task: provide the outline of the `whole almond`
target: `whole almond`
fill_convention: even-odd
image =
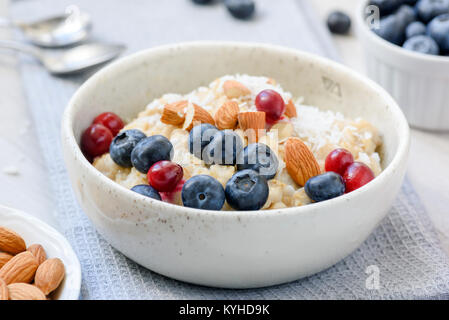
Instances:
[[[219,130],[230,129],[235,129],[237,125],[238,120],[239,106],[237,102],[233,101],[226,101],[217,111],[214,116],[216,126]]]
[[[0,270],[0,276],[8,285],[12,283],[16,283],[20,282],[29,283],[33,280],[35,273],[39,265],[36,259],[31,252],[25,251],[15,256],[4,265]]]
[[[13,258],[13,256],[9,254],[4,252],[0,252],[0,268],[2,268],[7,262]]]
[[[0,300],[8,300],[9,298],[9,291],[7,287],[7,285],[4,280],[0,278]]]
[[[223,83],[223,90],[226,97],[230,99],[235,98],[239,98],[239,97],[248,95],[251,93],[249,89],[241,83],[235,80],[228,80]]]
[[[244,131],[248,139],[248,143],[254,143],[258,141],[258,140],[264,133],[266,122],[266,116],[265,112],[256,111],[258,112],[240,112],[238,115],[238,120],[240,128]]]
[[[289,137],[285,144],[284,159],[286,166],[287,171],[293,180],[300,186],[304,186],[308,179],[315,176],[320,174],[321,172],[319,165],[310,149],[298,138]]]
[[[9,299],[12,300],[46,300],[46,296],[45,295],[40,289],[33,285],[25,283],[14,283],[9,285],[8,284],[9,295]]]
[[[37,260],[40,266],[46,259],[46,253],[44,249],[41,245],[37,244],[33,244],[27,248],[27,251],[31,252]]]
[[[52,258],[47,260],[40,265],[36,272],[35,279],[35,285],[42,290],[42,292],[46,295],[58,288],[65,275],[65,270],[64,265],[60,259],[56,258]]]
[[[6,252],[14,255],[24,251],[26,250],[26,246],[25,242],[22,237],[15,232],[11,230],[4,227],[0,227],[0,251]]]
[[[297,114],[296,107],[291,99],[286,106],[284,113],[287,117],[292,118],[297,117]]]
[[[180,101],[173,103],[165,105],[161,116],[161,122],[171,125],[179,126],[183,124],[185,120],[185,110],[188,104],[188,102],[184,100],[185,101]]]
[[[193,127],[194,126],[201,123],[208,123],[214,125],[215,125],[215,122],[213,118],[208,111],[201,107],[193,103],[189,103],[187,107],[186,115],[185,120],[183,127],[184,130],[190,131]]]

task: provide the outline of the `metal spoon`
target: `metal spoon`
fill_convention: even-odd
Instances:
[[[74,12],[48,18],[30,23],[18,22],[0,18],[0,27],[14,27],[20,29],[28,41],[36,45],[44,47],[58,47],[72,45],[80,42],[86,39],[88,36],[92,27],[91,20],[88,14],[77,11]]]
[[[100,43],[88,43],[71,48],[48,51],[40,49],[24,44],[12,41],[0,41],[0,48],[10,49],[22,52],[33,56],[38,59],[45,68],[51,73],[57,75],[62,75],[80,72],[113,59],[122,53],[127,48],[123,45]]]

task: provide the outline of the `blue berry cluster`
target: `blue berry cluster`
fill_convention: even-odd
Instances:
[[[371,0],[370,5],[378,6],[381,16],[380,24],[378,29],[374,29],[374,32],[384,39],[405,49],[425,54],[438,55],[449,55],[449,0]]]

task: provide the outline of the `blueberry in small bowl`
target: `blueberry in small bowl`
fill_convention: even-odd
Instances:
[[[345,192],[345,184],[342,176],[334,172],[327,172],[320,175],[310,178],[306,183],[304,188],[306,193],[310,198],[316,202],[327,200],[343,195]]]
[[[211,141],[204,149],[202,155],[204,160],[206,164],[235,165],[239,162],[238,157],[240,156],[243,149],[243,144],[241,139],[239,135],[232,130],[223,130],[215,133],[211,139]]]
[[[163,160],[171,160],[173,156],[174,151],[173,146],[169,140],[165,137],[161,135],[155,135],[143,139],[138,142],[134,148],[131,153],[131,161],[133,166],[140,172],[146,174],[152,165],[157,162]]]
[[[439,49],[438,45],[435,41],[435,40],[430,37],[423,35],[418,35],[409,39],[404,43],[403,48],[407,50],[418,52],[424,54],[438,55],[439,53]]]
[[[442,14],[449,13],[449,0],[419,0],[416,5],[416,10],[420,19],[424,22],[427,23],[437,16]]]
[[[244,148],[243,153],[243,158],[241,163],[237,163],[237,170],[239,171],[247,169],[253,170],[257,172],[268,180],[273,179],[276,175],[279,164],[279,162],[276,156],[272,150],[266,145],[261,143],[253,143]]]
[[[140,185],[137,185],[132,188],[131,187],[131,191],[138,193],[147,197],[161,201],[161,197],[158,191],[149,185],[145,185],[144,184]]]
[[[238,19],[242,19],[242,20],[251,18],[254,14],[255,10],[255,2],[252,0],[224,0],[224,3],[226,7],[233,17],[234,17]]]
[[[426,25],[423,23],[419,21],[414,21],[407,26],[406,31],[406,39],[408,39],[415,36],[421,35],[425,35],[427,30]]]
[[[189,134],[189,149],[190,153],[194,154],[197,158],[202,159],[202,154],[205,148],[212,140],[214,136],[219,130],[214,126],[210,124],[206,123],[202,123],[192,128]]]
[[[120,133],[114,138],[110,146],[109,152],[112,159],[115,163],[123,167],[132,167],[131,156],[132,151],[139,141],[140,141],[146,137],[144,133],[139,130],[135,129],[130,129],[132,130],[127,130]]]
[[[428,35],[434,39],[438,45],[442,53],[445,54],[449,53],[449,14],[446,14],[435,17],[429,24],[427,29]]]
[[[343,12],[339,11],[335,11],[330,13],[327,19],[327,25],[330,31],[335,34],[346,34],[349,32],[351,25],[351,20],[349,16]]]

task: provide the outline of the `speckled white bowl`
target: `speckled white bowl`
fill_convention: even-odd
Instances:
[[[62,126],[62,140],[66,164],[78,201],[99,232],[117,249],[134,261],[154,271],[172,278],[203,285],[232,288],[246,288],[267,286],[295,280],[328,268],[355,250],[368,236],[387,213],[402,183],[409,146],[409,129],[404,116],[392,98],[375,83],[334,62],[298,51],[270,45],[214,42],[177,44],[150,49],[119,60],[96,74],[83,85],[72,98],[64,114]],[[307,103],[326,109],[337,110],[350,117],[363,117],[378,127],[384,140],[383,157],[384,171],[373,181],[356,191],[333,200],[301,207],[267,211],[245,212],[220,212],[196,210],[149,199],[130,191],[105,177],[84,158],[78,145],[82,130],[86,128],[97,114],[106,111],[115,112],[125,119],[132,119],[153,99],[167,92],[186,93],[224,74],[243,73],[273,77],[287,90],[298,96],[304,96]]]

